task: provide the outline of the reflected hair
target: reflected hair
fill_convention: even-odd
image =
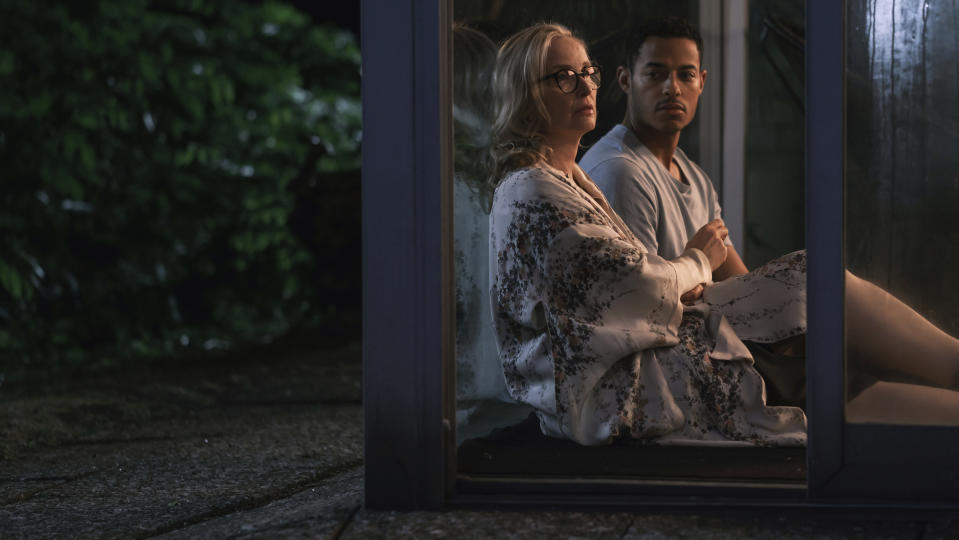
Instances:
[[[453,122],[455,147],[454,169],[468,187],[487,205],[487,181],[489,170],[486,156],[489,151],[492,116],[492,73],[497,52],[495,44],[484,33],[455,22],[453,28]]]
[[[537,83],[546,75],[546,61],[548,50],[553,41],[559,38],[570,37],[579,41],[585,47],[585,43],[565,26],[553,23],[541,23],[522,30],[507,39],[500,48],[497,57],[493,80],[493,92],[495,112],[492,132],[490,189],[494,190],[500,181],[508,172],[546,160],[552,151],[544,142],[543,132],[551,122],[543,97],[543,85]]]

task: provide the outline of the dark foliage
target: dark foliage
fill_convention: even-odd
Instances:
[[[84,365],[226,347],[238,341],[265,341],[288,332],[318,327],[336,318],[336,309],[355,299],[357,275],[359,227],[359,51],[351,33],[313,25],[305,15],[282,3],[245,4],[224,0],[185,1],[103,0],[44,2],[0,0],[0,303],[0,372],[12,377],[27,370]],[[313,214],[328,187],[336,188],[324,215]],[[335,243],[310,236],[336,235]]]

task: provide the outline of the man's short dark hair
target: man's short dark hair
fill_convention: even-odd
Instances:
[[[650,37],[665,38],[685,38],[694,41],[698,50],[701,68],[704,50],[702,37],[698,31],[684,19],[679,17],[669,16],[648,19],[630,32],[626,40],[626,67],[631,70],[635,67],[635,63],[639,56],[640,50],[645,41]]]

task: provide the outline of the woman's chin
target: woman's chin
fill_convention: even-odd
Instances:
[[[572,135],[575,135],[581,137],[596,128],[595,118],[585,118],[579,121],[573,122],[567,126],[561,129],[551,130],[546,130],[544,133],[548,139],[554,136],[566,138]]]
[[[574,122],[574,130],[578,132],[582,135],[587,133],[595,129],[596,125],[596,119],[594,115],[590,116],[585,116],[578,118],[576,122]]]

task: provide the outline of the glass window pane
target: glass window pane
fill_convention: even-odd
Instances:
[[[479,437],[495,442],[509,439],[515,459],[505,463],[511,473],[608,474],[679,477],[784,479],[801,485],[805,477],[804,448],[745,448],[742,440],[730,441],[738,448],[654,448],[641,441],[618,441],[610,448],[609,461],[590,459],[575,442],[544,439],[537,419],[528,420],[532,408],[509,402],[492,331],[489,296],[488,169],[482,158],[488,150],[491,118],[489,91],[490,58],[494,45],[518,30],[545,20],[566,24],[585,39],[592,59],[603,68],[603,83],[597,98],[597,127],[582,139],[584,150],[622,121],[626,112],[626,97],[616,81],[616,67],[624,61],[626,34],[652,15],[678,15],[699,28],[707,44],[702,63],[710,75],[693,122],[682,130],[679,147],[705,170],[721,197],[725,190],[724,181],[738,182],[740,224],[747,220],[749,229],[730,233],[746,240],[736,246],[752,268],[803,246],[803,31],[804,3],[793,0],[758,0],[732,3],[741,7],[736,24],[729,24],[725,1],[699,0],[651,2],[565,1],[531,0],[507,3],[491,0],[454,2],[453,61],[455,168],[453,180],[455,227],[457,421],[460,469],[469,461],[469,472],[497,472],[495,457],[470,442]],[[795,379],[793,366],[802,370],[803,358],[792,358],[784,379],[795,383],[789,396],[779,395],[777,405],[803,404],[801,375]],[[734,107],[726,100],[725,62],[735,62],[740,79]],[[737,39],[741,57],[727,57],[728,45]],[[740,165],[732,175],[726,165],[735,159]],[[769,348],[771,359],[788,348]],[[728,122],[734,116],[738,128],[730,131]],[[546,456],[539,463],[529,456]],[[640,445],[643,459],[635,459]],[[733,36],[723,33],[733,27]]]
[[[847,5],[847,126],[845,259],[848,267],[846,305],[847,381],[847,417],[848,421],[908,424],[959,424],[959,395],[956,391],[959,347],[951,336],[959,335],[959,290],[953,284],[959,257],[959,225],[954,218],[959,199],[959,105],[954,91],[959,85],[959,43],[954,35],[959,13],[953,1],[915,0],[848,0]]]

